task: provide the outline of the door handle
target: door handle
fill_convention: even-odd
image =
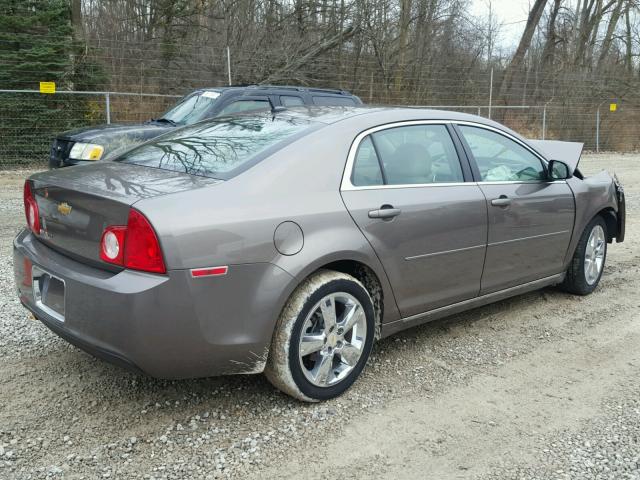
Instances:
[[[499,198],[491,200],[491,205],[493,206],[504,207],[508,207],[511,203],[511,199],[509,198],[505,195],[501,195]]]
[[[389,219],[393,218],[397,216],[401,213],[401,210],[394,208],[390,205],[383,205],[380,209],[376,210],[369,211],[368,214],[369,218],[376,219]]]

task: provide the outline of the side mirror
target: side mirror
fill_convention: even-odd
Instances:
[[[548,169],[550,180],[562,180],[567,179],[572,177],[569,166],[563,162],[558,160],[551,160],[548,165]]]

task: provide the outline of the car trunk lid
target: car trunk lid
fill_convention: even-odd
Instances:
[[[100,260],[100,243],[103,231],[108,225],[126,225],[130,208],[136,201],[216,184],[219,180],[141,166],[106,162],[98,164],[50,171],[34,175],[30,179],[33,194],[38,206],[41,230],[38,239],[56,250],[86,263],[112,270],[116,267]]]

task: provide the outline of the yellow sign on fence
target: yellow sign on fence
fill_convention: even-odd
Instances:
[[[610,106],[610,112],[616,112],[617,110],[617,105],[618,107],[617,103],[611,103]]]
[[[39,83],[40,87],[40,93],[49,94],[55,94],[56,88],[56,86],[55,82],[41,82]]]

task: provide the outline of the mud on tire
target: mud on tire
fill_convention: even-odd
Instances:
[[[264,374],[274,386],[297,399],[310,402],[325,400],[338,396],[348,389],[359,376],[371,352],[375,334],[375,319],[373,303],[370,294],[357,279],[344,273],[322,269],[308,278],[294,291],[283,310],[276,326]],[[331,321],[324,321],[325,312],[320,304],[334,298],[335,321],[331,329]],[[313,373],[326,365],[330,365],[327,385],[315,379]],[[310,349],[321,348],[305,356],[309,343],[301,344],[301,337],[319,339]],[[349,322],[357,321],[347,315],[352,309],[358,316],[357,322],[346,332]],[[345,347],[351,344],[349,356]],[[328,359],[332,352],[330,364]],[[344,301],[343,307],[339,301]]]

